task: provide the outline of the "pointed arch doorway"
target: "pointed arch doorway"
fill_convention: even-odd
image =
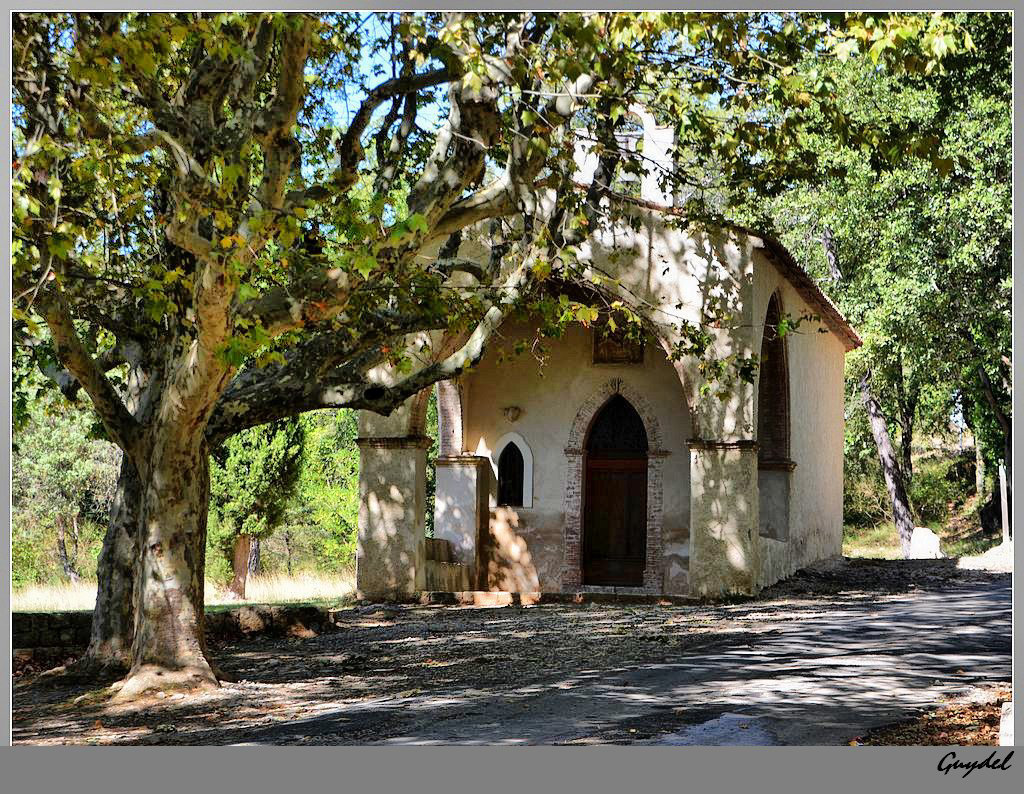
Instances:
[[[647,552],[648,437],[642,417],[622,394],[614,394],[602,407],[591,424],[585,444],[585,471],[583,497],[582,579],[584,585],[638,587],[643,586]]]

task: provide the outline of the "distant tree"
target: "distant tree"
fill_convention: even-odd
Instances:
[[[285,529],[291,538],[306,536],[316,551],[317,567],[332,571],[352,565],[355,559],[359,498],[359,450],[356,444],[357,432],[356,411],[342,409],[336,412],[326,411],[311,412],[303,415],[304,442],[299,476],[295,492],[288,505]]]
[[[12,457],[12,516],[22,532],[31,526],[48,535],[64,577],[75,583],[81,578],[79,558],[81,523],[84,517],[103,521],[111,506],[120,464],[120,454],[116,447],[90,436],[92,421],[87,412],[70,410],[51,401],[41,400],[29,410],[28,419],[18,434],[17,454]]]
[[[792,186],[777,196],[741,197],[736,203],[748,212],[747,222],[776,229],[783,242],[820,279],[833,281],[830,291],[865,340],[864,347],[848,358],[848,411],[881,461],[905,551],[913,528],[912,510],[906,495],[913,478],[912,446],[916,432],[947,432],[952,415],[960,411],[987,452],[990,466],[1004,457],[1010,467],[1012,416],[1010,396],[1012,207],[1011,20],[1007,13],[965,13],[956,17],[976,46],[945,59],[943,73],[927,80],[904,74],[881,74],[866,61],[833,62],[815,59],[836,82],[840,105],[853,116],[885,130],[930,130],[931,163],[913,158],[879,159],[872,151],[810,124],[806,145],[815,149],[822,169],[819,179]]]
[[[303,444],[303,428],[298,418],[289,418],[246,430],[230,438],[210,456],[210,508],[216,519],[210,527],[211,543],[219,548],[229,561],[233,575],[227,591],[241,600],[246,597],[246,584],[249,574],[258,572],[260,542],[280,526],[285,516],[286,507],[295,490],[299,475]]]

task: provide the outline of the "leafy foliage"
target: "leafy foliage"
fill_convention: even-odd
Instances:
[[[905,74],[881,73],[864,61],[831,63],[815,58],[836,86],[838,102],[855,120],[906,133],[927,130],[929,157],[878,159],[874,153],[812,125],[807,128],[807,146],[816,148],[821,176],[769,200],[740,198],[736,206],[747,222],[772,228],[802,263],[823,281],[832,281],[830,291],[865,340],[864,348],[848,358],[847,462],[857,467],[870,452],[870,434],[855,386],[862,371],[871,370],[873,390],[908,451],[917,433],[946,433],[952,415],[961,415],[980,440],[991,466],[1003,456],[1008,432],[999,421],[1010,416],[1011,294],[1011,138],[1010,19],[1006,14],[962,14],[956,19],[975,46],[943,62],[949,73],[927,80]],[[985,378],[992,384],[992,399],[985,393]]]
[[[236,537],[243,534],[262,540],[280,526],[284,519],[286,502],[295,491],[299,476],[303,445],[303,429],[298,419],[288,419],[249,429],[231,438],[211,456],[210,465],[211,498],[210,502],[211,520],[208,532],[208,545],[218,548],[223,556],[230,562]]]
[[[308,544],[310,557],[318,569],[330,572],[343,569],[354,564],[359,503],[358,494],[359,450],[355,443],[357,433],[355,412],[343,409],[336,412],[310,412],[301,418],[305,439],[296,491],[286,508],[284,528],[296,542]]]
[[[56,548],[59,522],[63,527],[71,561],[82,575],[88,576],[95,572],[95,561],[118,475],[121,454],[114,446],[90,436],[91,418],[87,412],[71,410],[52,400],[38,400],[29,407],[27,419],[17,434],[17,453],[12,458],[12,573],[14,586],[50,581],[62,576]]]

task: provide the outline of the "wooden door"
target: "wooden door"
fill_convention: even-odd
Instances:
[[[647,460],[643,459],[588,459],[586,467],[583,564],[583,582],[588,585],[625,586],[642,586],[646,552],[647,480]]]
[[[641,419],[626,399],[617,394],[602,409],[594,421],[588,436],[585,466],[582,559],[584,585],[623,586],[642,586],[646,559],[647,501],[647,436]]]

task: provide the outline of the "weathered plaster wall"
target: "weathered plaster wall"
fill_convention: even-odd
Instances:
[[[426,450],[430,443],[428,438],[409,438],[405,439],[360,439],[360,501],[357,542],[357,597],[371,600],[402,600],[410,597],[425,585],[424,573]]]
[[[581,247],[581,260],[592,262],[593,275],[612,275],[620,283],[609,290],[632,304],[658,327],[659,334],[670,345],[680,340],[680,322],[700,324],[711,334],[713,348],[718,356],[747,355],[751,350],[753,272],[751,239],[733,230],[679,230],[679,218],[669,218],[657,212],[638,211],[639,230],[624,226],[598,235],[597,240]],[[700,395],[701,378],[694,359],[683,359],[675,363],[694,415],[693,436],[724,441],[749,439],[753,431],[752,387],[748,384],[735,384],[730,399],[722,400],[715,394]],[[729,316],[730,321],[719,328],[708,328],[704,320],[706,316]]]
[[[702,597],[715,597],[726,594],[750,594],[755,591],[760,561],[761,545],[758,534],[757,453],[752,443],[724,446],[711,442],[701,446],[693,445],[690,451],[692,492],[691,499],[691,524],[693,543],[693,561],[690,572],[690,594]]]
[[[818,332],[825,326],[809,320],[786,337],[790,395],[790,457],[797,465],[791,475],[789,539],[783,542],[761,537],[761,586],[766,585],[785,577],[813,562],[840,554],[842,545],[844,404],[844,346],[834,334]],[[755,349],[759,350],[768,301],[773,291],[780,290],[783,312],[795,317],[814,312],[788,281],[783,278],[774,264],[760,252],[756,252],[754,274]]]
[[[791,476],[789,538],[785,542],[758,537],[757,469],[749,470],[756,431],[756,384],[733,383],[728,399],[701,393],[701,379],[694,359],[668,362],[663,351],[680,340],[679,322],[701,322],[707,313],[730,315],[732,322],[710,330],[717,356],[747,356],[759,351],[764,314],[772,291],[780,287],[785,312],[799,317],[809,307],[764,253],[759,241],[735,230],[681,230],[661,213],[640,210],[638,231],[623,226],[584,245],[579,253],[594,277],[610,276],[618,281],[603,287],[641,312],[660,338],[647,348],[643,366],[593,365],[589,332],[574,326],[563,340],[548,343],[552,353],[542,372],[529,354],[498,364],[501,351],[510,352],[512,341],[530,335],[527,327],[505,323],[477,369],[458,380],[463,408],[462,451],[496,459],[496,444],[511,430],[525,437],[534,458],[532,507],[515,510],[494,511],[495,482],[491,478],[490,547],[479,560],[491,588],[523,591],[561,589],[565,563],[562,550],[569,465],[565,454],[566,436],[579,407],[610,379],[620,377],[648,399],[663,431],[664,449],[663,561],[665,593],[687,592],[699,579],[706,594],[751,591],[842,549],[843,345],[832,332],[818,333],[818,323],[808,323],[787,337],[792,425],[790,455],[797,465]],[[388,418],[360,414],[361,437],[418,436],[423,404],[414,398]],[[698,524],[707,550],[723,542],[732,547],[729,576],[722,578],[720,559],[699,560],[694,547]],[[523,415],[512,423],[502,409],[517,405]],[[691,478],[708,478],[691,501]],[[686,447],[690,437],[710,441],[695,452]],[[458,429],[448,426],[444,443],[457,444]],[[739,571],[740,556],[754,567]],[[376,523],[398,530],[390,518]]]
[[[501,327],[502,341],[493,345],[474,372],[465,377],[464,438],[467,452],[493,457],[498,439],[513,430],[529,444],[533,457],[533,506],[528,508],[492,510],[489,587],[502,590],[560,590],[567,465],[565,450],[571,426],[581,405],[613,378],[619,378],[645,397],[658,419],[665,449],[670,453],[664,460],[663,528],[666,592],[686,592],[686,561],[688,557],[689,470],[686,440],[693,432],[678,376],[657,342],[648,345],[641,365],[592,364],[592,333],[577,326],[570,328],[564,339],[549,341],[550,355],[543,369],[530,354],[499,361],[502,347],[507,354],[515,340],[532,336],[529,324],[510,323]],[[522,409],[516,422],[509,422],[503,409],[510,406]],[[491,506],[496,506],[496,482],[491,474]]]

